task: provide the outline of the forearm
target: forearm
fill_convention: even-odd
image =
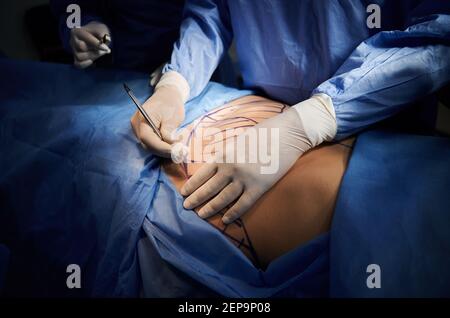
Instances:
[[[190,98],[197,96],[204,88],[210,79],[220,60],[230,44],[232,35],[227,8],[225,2],[218,0],[199,0],[195,1],[188,1],[185,6],[184,17],[181,27],[179,40],[175,43],[170,62],[163,68],[163,73],[174,71],[182,75],[186,80],[190,88]]]
[[[335,110],[337,125],[337,139],[341,139],[353,134],[379,121],[394,115],[416,100],[434,92],[450,81],[450,22],[450,15],[432,15],[403,31],[396,31],[382,32],[359,45],[333,77],[319,86],[313,93],[322,93],[330,96]]]

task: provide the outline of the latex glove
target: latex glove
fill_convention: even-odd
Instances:
[[[162,76],[162,71],[166,63],[163,63],[151,73],[150,78],[150,83],[149,81],[150,86],[155,87],[160,80]]]
[[[331,99],[322,93],[292,107],[283,113],[258,124],[246,131],[233,141],[238,145],[239,141],[245,140],[246,147],[231,147],[241,149],[237,153],[235,163],[206,163],[187,181],[181,190],[181,194],[187,197],[184,202],[184,208],[192,209],[210,200],[197,212],[201,218],[208,218],[235,202],[225,213],[222,220],[225,224],[229,224],[241,216],[268,190],[280,179],[281,179],[303,153],[325,141],[332,140],[336,133],[336,123],[334,110]],[[258,138],[258,152],[262,146],[266,146],[264,153],[270,154],[271,160],[278,160],[275,169],[270,169],[259,160],[249,163],[249,141],[248,137],[256,131]],[[215,158],[221,160],[228,154],[232,159],[231,149],[224,152]],[[267,138],[257,132],[267,130]],[[280,132],[277,139],[276,131]]]
[[[111,37],[109,29],[105,24],[98,22],[91,22],[80,28],[75,28],[71,30],[70,43],[74,56],[74,65],[79,68],[86,68],[93,64],[95,60],[106,54],[112,53],[108,45],[111,41]],[[107,43],[102,42],[104,35],[106,35]]]
[[[134,133],[141,142],[144,147],[154,154],[163,157],[170,158],[172,145],[173,141],[172,136],[175,131],[183,121],[185,116],[184,105],[189,95],[189,85],[182,75],[176,72],[172,71],[164,74],[156,86],[153,94],[142,106],[154,123],[160,130],[163,140],[160,139],[154,132],[140,112],[136,112],[131,119],[131,123]]]

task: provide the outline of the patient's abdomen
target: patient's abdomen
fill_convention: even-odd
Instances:
[[[340,183],[346,168],[351,152],[352,140],[339,144],[323,145],[304,154],[281,180],[257,201],[255,205],[240,219],[231,225],[225,226],[221,220],[221,216],[226,210],[206,220],[232,242],[260,268],[264,268],[274,259],[325,232],[329,229]],[[183,142],[192,152],[196,151],[205,154],[210,142],[224,139],[260,122],[283,112],[288,106],[259,96],[247,96],[231,102],[204,115],[184,129]],[[164,170],[179,191],[185,182],[202,165],[202,161],[192,160],[193,161],[178,165],[171,162],[164,163]],[[196,133],[203,128],[214,128],[215,137],[208,140],[199,137]]]

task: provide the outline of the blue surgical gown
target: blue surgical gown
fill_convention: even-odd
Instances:
[[[342,139],[395,114],[411,103],[436,91],[450,81],[450,1],[401,0],[397,1],[377,0],[366,1],[362,0],[267,0],[251,1],[191,0],[186,3],[179,39],[176,43],[170,62],[165,66],[164,71],[174,70],[182,74],[191,85],[191,97],[198,95],[204,88],[222,56],[234,38],[245,87],[259,89],[272,98],[295,104],[310,97],[313,93],[325,93],[332,98],[336,114],[338,129],[336,139]],[[373,12],[367,7],[371,4],[376,4],[380,10],[380,28],[368,28],[367,20],[372,21]]]

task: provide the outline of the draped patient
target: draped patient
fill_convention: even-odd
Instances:
[[[271,261],[285,253],[329,230],[339,187],[350,157],[354,139],[334,144],[324,144],[306,153],[300,157],[286,175],[258,200],[254,206],[238,220],[226,227],[220,219],[228,207],[216,215],[206,220],[229,239],[258,267],[264,269]],[[169,161],[163,163],[163,168],[178,191],[203,163],[206,158],[212,158],[218,144],[225,147],[246,129],[287,109],[287,105],[261,97],[252,95],[240,98],[206,114],[183,129],[181,141],[189,150],[190,154],[201,154],[201,156],[190,155],[188,160],[179,164]],[[201,206],[194,210],[200,210]]]

